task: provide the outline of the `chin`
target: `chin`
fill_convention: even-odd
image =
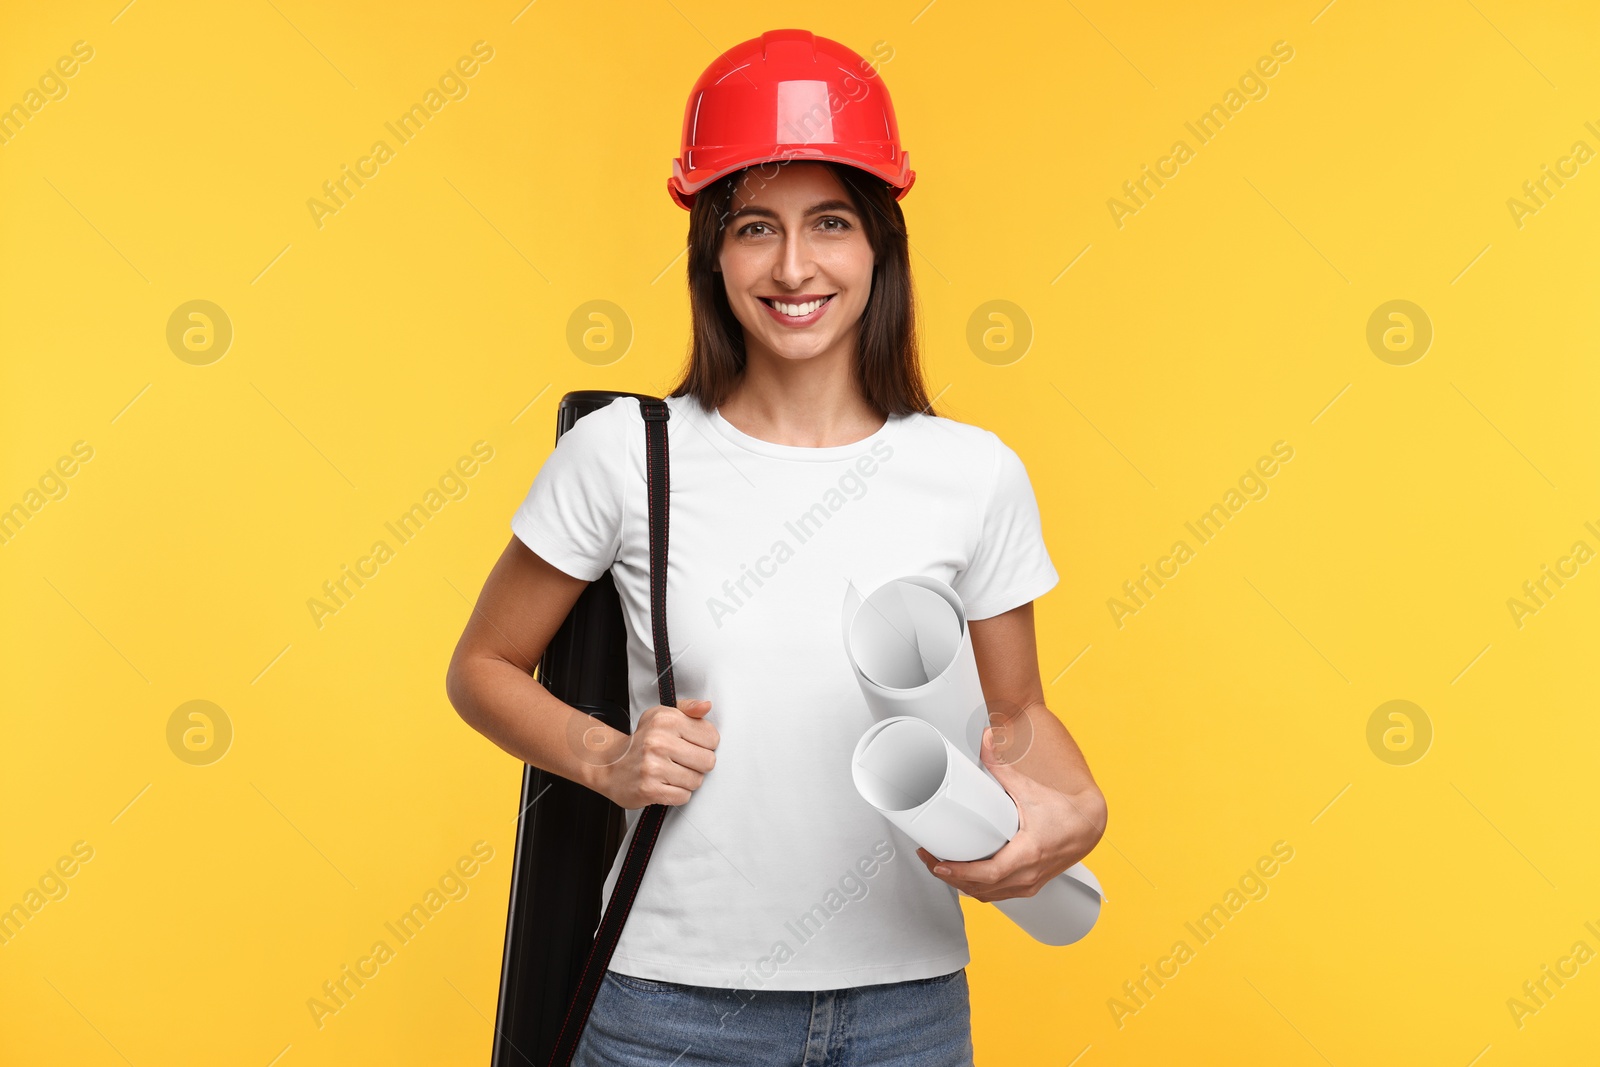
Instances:
[[[793,341],[785,345],[768,345],[780,358],[796,361],[806,360],[815,357],[828,350],[832,339],[828,341],[810,341],[802,347]]]

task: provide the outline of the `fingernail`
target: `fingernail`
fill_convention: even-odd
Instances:
[[[943,865],[939,865],[934,868],[935,873],[941,875],[950,875],[950,868]]]

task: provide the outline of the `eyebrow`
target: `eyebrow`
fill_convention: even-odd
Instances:
[[[829,211],[847,211],[856,214],[854,205],[847,201],[836,199],[816,203],[804,213],[808,216]],[[755,215],[775,219],[779,217],[776,212],[768,208],[759,206],[745,206],[730,214],[728,221],[747,215]]]

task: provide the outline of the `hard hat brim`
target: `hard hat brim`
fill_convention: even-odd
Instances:
[[[681,159],[673,158],[673,172],[667,182],[669,194],[680,207],[691,209],[698,191],[730,174],[749,167],[766,163],[801,162],[833,162],[847,165],[874,175],[896,189],[895,200],[902,199],[915,182],[915,171],[910,168],[908,151],[899,152],[899,165],[891,170],[884,169],[880,157],[863,152],[858,155],[840,145],[790,144],[743,151],[736,147],[717,151],[697,150],[697,154],[708,157],[705,166],[693,168],[686,172]]]

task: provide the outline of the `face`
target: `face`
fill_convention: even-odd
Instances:
[[[738,180],[725,225],[719,263],[730,305],[745,332],[747,355],[763,352],[784,360],[803,360],[831,354],[847,357],[853,354],[858,325],[871,289],[874,253],[845,187],[825,164],[810,162],[791,162],[784,165],[753,168]]]

